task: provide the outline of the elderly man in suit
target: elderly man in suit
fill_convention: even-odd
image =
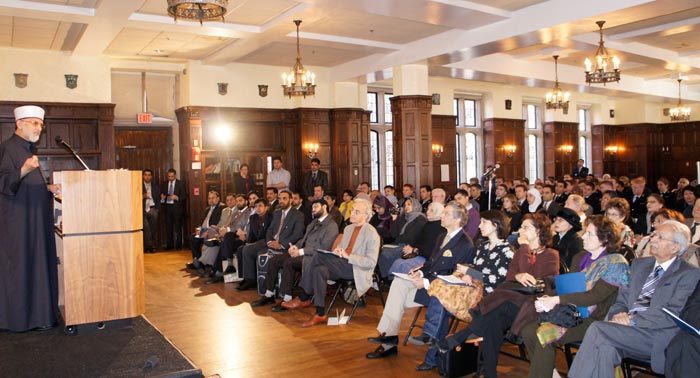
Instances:
[[[466,264],[471,263],[474,257],[474,250],[472,242],[466,234],[462,232],[462,228],[468,221],[467,211],[456,202],[452,201],[446,205],[441,220],[441,224],[447,232],[438,237],[437,242],[429,260],[420,268],[409,274],[410,279],[397,278],[393,280],[382,316],[377,328],[380,334],[378,337],[367,338],[369,342],[381,344],[376,350],[367,354],[366,358],[373,359],[386,357],[397,353],[398,333],[405,308],[412,307],[426,306],[430,303],[427,289],[432,281],[439,275],[448,275],[452,273],[458,263]]]
[[[304,271],[304,265],[308,266],[311,262],[318,249],[330,250],[338,234],[338,225],[329,215],[327,202],[321,198],[313,201],[311,206],[314,220],[307,226],[305,236],[295,244],[290,246],[287,252],[273,257],[269,262],[267,274],[265,282],[266,292],[260,299],[250,304],[254,307],[275,303],[274,292],[277,282],[278,272],[282,271],[282,279],[279,292],[283,297],[283,303],[287,302],[292,300],[292,290],[296,272]],[[280,312],[286,310],[285,306],[279,305],[272,308],[272,312]]]
[[[304,234],[304,217],[302,213],[292,207],[291,196],[291,192],[287,190],[283,190],[278,195],[279,204],[273,216],[272,222],[267,230],[264,244],[260,242],[248,245],[243,248],[241,268],[244,279],[239,285],[238,290],[246,290],[255,287],[257,282],[257,269],[256,264],[257,256],[271,250],[280,253],[286,252],[290,244],[296,243]]]
[[[187,269],[197,269],[202,275],[204,272],[204,268],[199,260],[204,242],[208,237],[210,227],[217,225],[220,220],[222,212],[225,207],[220,201],[219,193],[215,191],[210,191],[208,194],[208,206],[204,210],[204,217],[194,233],[190,234],[190,244],[193,258],[193,262],[185,264]]]
[[[629,287],[620,288],[617,299],[608,312],[608,321],[596,321],[588,329],[568,375],[573,378],[594,377],[614,377],[614,368],[621,363],[621,359],[629,357],[650,362],[654,372],[663,373],[665,358],[664,351],[671,340],[679,330],[672,319],[663,312],[663,307],[677,314],[682,310],[698,282],[700,271],[678,258],[678,254],[687,248],[690,238],[687,226],[677,221],[668,221],[659,225],[651,241],[651,257],[637,258],[632,262],[630,283]]]
[[[325,312],[325,300],[328,280],[354,280],[358,296],[364,295],[371,286],[373,272],[377,263],[380,244],[380,238],[375,228],[368,223],[372,213],[372,204],[366,199],[356,199],[350,218],[352,223],[346,227],[340,243],[330,253],[317,253],[306,266],[302,273],[302,279],[300,285],[303,289],[303,293],[289,302],[283,302],[282,306],[288,309],[293,309],[315,305],[316,311],[310,320],[301,324],[304,328],[326,323],[328,318]]]

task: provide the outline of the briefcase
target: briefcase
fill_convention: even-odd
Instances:
[[[476,372],[478,368],[479,348],[475,343],[464,343],[445,353],[440,353],[439,358],[439,375],[451,378],[461,377]]]

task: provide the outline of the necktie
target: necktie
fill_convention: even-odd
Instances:
[[[693,244],[697,244],[700,239],[700,227],[698,227],[699,223],[695,222],[694,222],[692,227],[691,230],[691,241]]]
[[[207,214],[202,223],[202,228],[204,229],[209,227],[209,220],[214,209],[214,206],[211,206]]]
[[[632,315],[646,311],[648,309],[656,287],[663,274],[663,269],[661,266],[657,266],[650,274],[647,278],[637,299],[629,312],[631,316]]]
[[[441,244],[440,249],[444,248],[450,240],[451,238],[450,234],[446,234],[444,238],[442,243]]]
[[[274,239],[279,241],[279,237],[284,225],[284,223],[287,213],[284,211],[282,211],[282,214],[279,227],[276,234],[275,235]]]
[[[355,226],[354,230],[348,245],[345,249],[345,253],[348,255],[352,254],[351,253],[359,233],[362,227],[363,226]]]
[[[170,181],[169,184],[168,194],[170,195],[174,194],[174,181]]]
[[[229,226],[231,224],[229,224],[231,220],[233,212],[233,210],[234,209],[230,208],[225,209],[228,210],[227,216],[225,221],[224,221],[223,225]]]
[[[314,181],[315,182],[317,177],[317,173],[315,172],[313,172],[312,175],[312,181]]]

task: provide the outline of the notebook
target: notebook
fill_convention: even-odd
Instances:
[[[683,330],[685,330],[696,335],[696,336],[700,336],[700,331],[683,320],[672,312],[666,308],[662,308],[662,312],[663,311],[672,318],[677,325]]]
[[[585,272],[576,272],[574,273],[570,273],[557,275],[555,279],[556,287],[558,295],[573,293],[586,292],[586,287]],[[589,314],[588,308],[584,306],[579,306],[578,308],[583,318],[587,318]]]

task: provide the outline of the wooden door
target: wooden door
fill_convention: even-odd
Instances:
[[[173,154],[172,131],[170,127],[149,127],[149,129],[128,127],[115,127],[115,152],[116,168],[120,168],[132,170],[142,170],[149,167],[153,172],[153,181],[161,185],[166,180],[167,172],[173,165]],[[156,240],[159,245],[165,238],[164,220],[161,213],[158,220],[159,226]]]

